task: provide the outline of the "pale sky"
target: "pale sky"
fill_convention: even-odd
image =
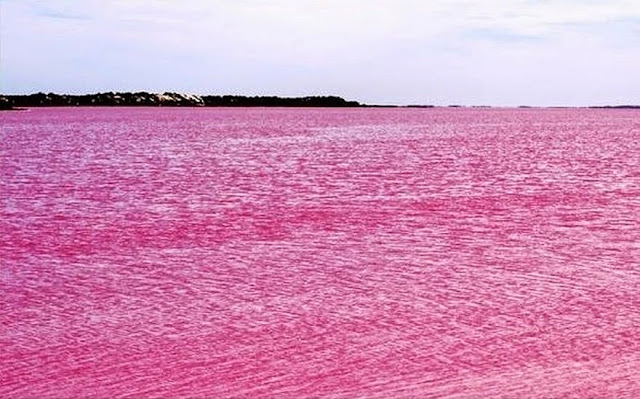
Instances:
[[[336,95],[372,104],[565,105],[640,104],[640,0],[247,0],[0,0],[0,92],[14,94],[35,92],[90,93],[101,91],[170,91],[209,94],[277,95],[281,96]]]

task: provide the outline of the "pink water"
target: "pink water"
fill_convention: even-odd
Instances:
[[[128,109],[59,108],[0,113],[1,138],[0,303],[0,398],[127,397],[311,398],[466,397],[542,398],[557,397],[640,397],[640,114],[632,110],[509,109]]]

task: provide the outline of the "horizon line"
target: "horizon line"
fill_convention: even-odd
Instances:
[[[216,98],[232,98],[257,100],[266,99],[289,101],[311,99],[331,99],[340,100],[345,103],[344,107],[414,108],[533,108],[604,108],[627,109],[640,109],[640,104],[625,104],[621,103],[615,104],[571,105],[556,104],[552,105],[532,105],[528,104],[508,105],[474,104],[453,103],[447,104],[432,103],[428,104],[410,103],[365,103],[358,100],[348,100],[341,96],[332,94],[320,94],[296,96],[232,94],[196,94],[188,92],[166,91],[152,91],[141,90],[137,91],[101,91],[81,94],[48,92],[41,91],[24,94],[0,93],[0,98],[41,96],[74,97],[83,97],[105,95],[143,95],[166,96],[177,95],[186,100],[193,97],[202,99],[203,97]],[[84,106],[75,104],[66,105],[29,105],[33,107],[70,106]],[[115,104],[111,105],[94,105],[99,107],[118,106],[128,106],[125,104]],[[221,106],[225,105],[204,105],[206,107]],[[257,105],[246,105],[251,108]],[[271,107],[278,105],[265,105]]]

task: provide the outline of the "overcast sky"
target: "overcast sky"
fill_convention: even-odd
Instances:
[[[295,96],[333,94],[369,103],[408,104],[527,105],[580,105],[640,103],[640,0],[227,0],[0,0],[0,91],[4,93],[54,92],[67,93],[88,93],[102,91],[172,91],[197,93]]]

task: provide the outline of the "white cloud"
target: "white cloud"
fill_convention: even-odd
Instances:
[[[637,86],[620,84],[621,79],[630,82],[634,68],[640,67],[637,49],[640,2],[633,0],[590,1],[568,0],[484,0],[480,2],[467,0],[322,0],[180,0],[5,0],[0,3],[2,46],[2,91],[56,90],[61,91],[86,91],[112,89],[184,90],[202,92],[218,91],[289,95],[329,92],[369,101],[392,102],[429,102],[538,103],[639,101]],[[526,90],[530,81],[542,86]]]

